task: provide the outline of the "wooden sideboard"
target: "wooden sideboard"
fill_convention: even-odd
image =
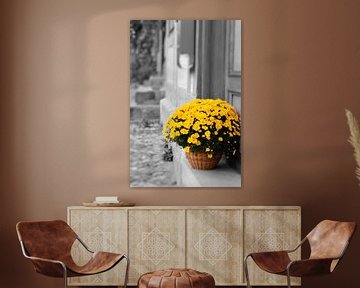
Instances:
[[[181,268],[185,267],[207,272],[213,275],[217,285],[246,285],[243,270],[243,257],[251,252],[294,248],[301,241],[301,207],[295,206],[166,206],[109,207],[90,208],[82,207],[68,207],[68,223],[92,250],[110,251],[129,254],[130,262],[129,285],[136,285],[140,275],[146,272],[167,268]],[[105,273],[92,276],[70,278],[69,285],[122,285],[126,263],[121,263],[117,267]],[[250,280],[253,285],[286,285],[286,277],[266,273],[257,268],[253,261],[249,261]],[[87,262],[89,255],[79,244],[75,243],[72,250],[73,257],[79,263]],[[300,250],[294,253],[293,258],[299,259],[301,254]],[[295,278],[291,281],[296,285],[300,285],[300,279]]]

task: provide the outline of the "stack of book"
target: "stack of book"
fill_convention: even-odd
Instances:
[[[133,202],[123,201],[119,200],[117,196],[97,196],[99,197],[95,197],[95,200],[91,202],[85,202],[84,201],[83,206],[88,207],[128,207],[135,206],[135,203]]]
[[[94,199],[96,200],[92,202],[94,203],[100,204],[107,203],[118,203],[120,202],[117,196],[99,196]]]

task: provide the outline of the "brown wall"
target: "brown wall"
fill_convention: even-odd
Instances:
[[[275,1],[145,0],[70,0],[66,1],[34,0],[2,0],[0,4],[1,65],[0,70],[0,127],[1,131],[0,152],[1,218],[0,223],[1,287],[62,287],[61,281],[38,276],[21,256],[15,233],[15,223],[20,220],[66,218],[66,207],[91,200],[96,195],[116,194],[125,200],[131,200],[140,205],[301,205],[303,209],[303,234],[323,218],[360,221],[360,191],[353,173],[355,166],[350,146],[347,142],[348,132],[343,108],[350,108],[360,119],[360,1]],[[128,21],[133,18],[207,18],[241,18],[243,22],[243,187],[239,189],[129,189],[129,60]],[[356,259],[360,257],[359,235],[356,235],[348,253],[333,276],[303,280],[304,287],[343,287],[342,280],[348,288],[359,286],[356,282],[358,269]]]

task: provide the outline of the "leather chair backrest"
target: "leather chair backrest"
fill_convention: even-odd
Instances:
[[[67,258],[71,255],[71,248],[76,238],[76,234],[67,223],[61,220],[55,220],[53,221],[27,222],[19,222],[16,226],[17,233],[20,241],[22,241],[28,254],[31,256],[50,259],[57,259],[59,260]]]
[[[347,246],[351,239],[356,228],[356,223],[352,222],[341,222],[328,220],[324,220],[317,225],[307,236],[310,245],[311,251],[310,258],[335,258],[340,257],[347,247]]]

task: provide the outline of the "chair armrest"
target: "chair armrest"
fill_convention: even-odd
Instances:
[[[247,258],[251,257],[255,262],[258,260],[260,260],[260,262],[262,258],[273,258],[273,257],[277,258],[279,257],[284,258],[282,257],[287,258],[289,259],[288,252],[289,251],[284,250],[281,250],[277,251],[271,251],[257,252],[253,252],[248,254],[244,257],[244,261],[247,261]],[[289,262],[291,260],[287,261]]]
[[[80,239],[78,235],[76,235],[76,238],[88,252],[92,253],[96,253],[94,251],[90,250],[90,248]]]
[[[265,255],[286,254],[288,254],[288,250],[278,250],[276,251],[269,251],[253,252],[250,253],[246,256],[261,255],[259,254]]]
[[[295,248],[287,250],[284,250],[289,253],[295,252],[298,248],[299,248],[307,241],[307,237],[304,237],[301,241]]]
[[[33,264],[35,269],[38,273],[53,277],[66,277],[67,273],[67,269],[65,264],[61,261],[52,259],[48,259],[39,257],[31,256],[28,254],[22,241],[20,241],[22,252],[25,258],[30,259]]]
[[[256,253],[266,254],[270,255],[275,253],[277,254],[281,254],[286,253],[286,254],[294,252],[299,248],[306,242],[307,238],[306,237],[301,240],[301,241],[295,248],[291,249],[283,250],[273,251],[257,252],[249,253],[244,259],[248,258],[248,257],[253,255],[251,254],[258,254]]]
[[[30,256],[26,256],[26,258],[30,259],[34,266],[36,272],[40,273],[41,274],[53,277],[63,277],[67,275],[67,270],[66,266],[62,261]]]
[[[62,261],[50,259],[38,257],[28,256],[25,257],[33,261],[47,262],[55,264],[59,264],[64,267],[66,267],[64,263]]]
[[[333,261],[337,262],[339,258],[320,258],[316,259],[307,259],[291,261],[287,266],[287,270],[290,276],[299,276],[297,277],[308,276],[326,274],[328,274],[332,272],[332,265]]]
[[[254,261],[261,269],[270,273],[276,273],[276,274],[285,272],[286,270],[287,265],[291,262],[291,259],[290,259],[287,251],[269,251],[265,252],[261,252],[251,253],[246,257],[244,261],[246,262],[248,257],[251,257]]]

